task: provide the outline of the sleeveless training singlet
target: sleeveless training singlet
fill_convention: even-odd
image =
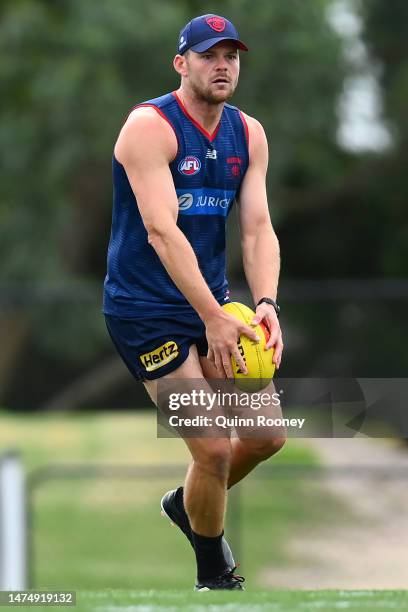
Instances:
[[[188,113],[174,92],[138,105],[154,107],[172,126],[179,142],[176,158],[169,164],[179,203],[179,210],[177,224],[190,243],[196,255],[201,272],[215,298],[221,303],[227,296],[225,241],[226,221],[248,166],[248,128],[242,115],[236,107],[225,104],[219,125],[212,135],[205,131]],[[156,316],[195,312],[169,276],[152,246],[148,244],[147,234],[134,195],[123,166],[113,156],[113,207],[111,236],[108,251],[108,269],[104,285],[103,313],[119,317],[145,317],[146,313]],[[159,208],[163,203],[157,202]]]

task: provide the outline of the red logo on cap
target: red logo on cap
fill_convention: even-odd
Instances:
[[[224,18],[216,16],[213,16],[206,19],[207,24],[214,30],[217,32],[223,32],[226,26],[226,22]]]

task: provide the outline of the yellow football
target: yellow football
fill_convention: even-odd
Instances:
[[[236,386],[245,391],[251,392],[260,390],[264,388],[268,385],[274,374],[275,370],[275,365],[272,360],[274,349],[264,350],[269,338],[269,331],[263,323],[253,326],[250,324],[256,314],[250,308],[243,304],[236,302],[230,302],[221,306],[226,312],[254,329],[260,339],[259,343],[252,340],[245,335],[241,335],[238,342],[238,348],[245,362],[249,374],[244,374],[241,370],[234,357],[231,356],[232,367]]]

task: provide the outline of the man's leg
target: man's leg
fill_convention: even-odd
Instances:
[[[231,437],[231,449],[230,470],[228,480],[228,489],[241,480],[257,466],[261,462],[269,458],[278,452],[283,446],[286,440],[284,432],[276,433],[272,436],[268,438],[254,437],[244,437],[244,431],[241,437]],[[213,363],[205,357],[200,357],[200,364],[206,379],[214,379],[224,378],[224,375],[219,372]],[[272,416],[276,418],[282,417],[280,407],[273,407],[270,414],[265,416]],[[263,392],[272,394],[274,391],[273,385],[263,390]],[[242,433],[238,432],[238,436]]]
[[[189,517],[192,530],[198,534],[215,537],[223,531],[226,506],[226,493],[230,469],[231,453],[230,439],[221,438],[192,438],[185,441],[191,452],[193,459],[187,473],[184,489],[184,504]]]
[[[218,575],[228,569],[222,550],[222,543],[228,480],[230,471],[231,453],[231,446],[229,438],[184,438],[192,456],[192,463],[188,470],[183,494],[184,504],[191,526],[196,555],[199,581]],[[203,374],[195,345],[191,346],[188,358],[179,368],[164,378],[180,381],[180,392],[183,392],[182,381],[192,379],[203,379]],[[157,402],[157,381],[145,381],[145,386],[153,401]],[[207,392],[211,392],[210,385]]]
[[[278,452],[283,446],[285,442],[285,436],[267,439],[245,438],[231,438],[232,455],[230,471],[228,482],[228,488],[239,482],[247,475],[261,462],[269,458]]]

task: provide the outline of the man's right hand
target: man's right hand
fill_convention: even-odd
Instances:
[[[208,349],[207,358],[213,362],[218,370],[225,373],[227,378],[234,378],[233,374],[231,360],[231,355],[233,355],[237,363],[244,374],[247,374],[247,369],[243,357],[239,351],[237,342],[241,334],[245,335],[252,340],[259,342],[259,338],[254,329],[225,312],[221,308],[218,312],[209,316],[204,322],[206,326],[206,334],[208,345]]]

